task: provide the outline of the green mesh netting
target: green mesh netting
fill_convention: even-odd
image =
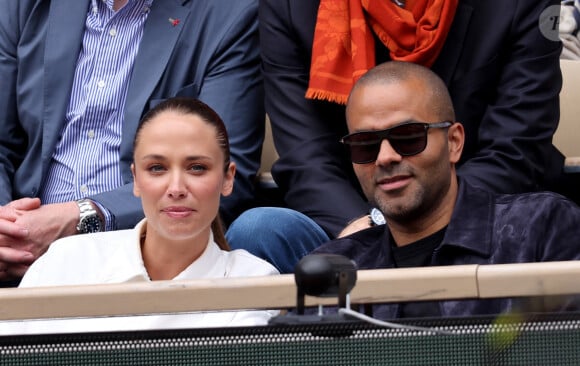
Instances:
[[[406,320],[399,323],[439,328],[454,332],[451,336],[411,330],[389,329],[358,322],[321,324],[283,325],[260,327],[133,332],[4,337],[0,337],[0,365],[20,365],[24,366],[55,365],[298,365],[522,365],[580,365],[580,315],[575,314],[542,315],[501,319],[481,318]]]

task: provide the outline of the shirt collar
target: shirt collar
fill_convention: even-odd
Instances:
[[[199,278],[220,278],[225,277],[226,266],[224,257],[222,251],[214,241],[212,232],[207,245],[202,255],[193,262],[179,274],[173,280]]]
[[[111,262],[105,264],[103,275],[103,283],[113,283],[149,281],[149,277],[144,265],[141,253],[141,237],[144,233],[146,228],[146,219],[142,219],[129,234],[121,239],[116,245],[115,253],[111,257]]]
[[[493,222],[493,197],[490,193],[473,186],[458,177],[458,194],[450,222],[449,223],[445,235],[441,244],[436,250],[437,251],[446,246],[450,246],[459,247],[478,254],[483,257],[489,257],[491,254],[491,246]],[[385,225],[382,242],[386,243],[386,248],[390,248],[391,242],[388,225]],[[390,250],[387,250],[386,256],[390,256]]]
[[[93,13],[97,13],[99,9],[99,3],[103,3],[108,9],[112,11],[114,3],[114,0],[91,0],[91,6]],[[144,7],[146,8],[150,8],[153,2],[153,0],[128,0],[126,6],[128,6],[132,3],[136,1],[138,1],[142,2]]]
[[[125,238],[131,243],[119,243],[113,258],[118,259],[113,263],[109,263],[108,269],[104,269],[104,283],[140,282],[143,281],[150,281],[149,276],[143,263],[141,248],[141,238],[145,232],[146,228],[146,219],[142,219],[135,227],[130,235]],[[173,279],[175,280],[182,279],[223,277],[226,269],[225,260],[221,250],[214,241],[213,233],[210,232],[210,236],[204,252],[192,263]]]
[[[475,252],[482,256],[486,257],[491,254],[491,246],[493,222],[493,195],[489,192],[480,189],[471,185],[458,177],[458,195],[450,222],[443,240],[443,246],[447,245],[459,247]]]

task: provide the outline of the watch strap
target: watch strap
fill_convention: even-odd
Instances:
[[[98,229],[90,231],[86,230],[86,225],[83,225],[83,222],[89,218],[93,217],[100,221],[101,220],[97,212],[92,203],[89,199],[81,199],[76,201],[80,212],[79,216],[79,220],[76,228],[78,233],[85,233],[97,231],[102,231],[102,222]]]

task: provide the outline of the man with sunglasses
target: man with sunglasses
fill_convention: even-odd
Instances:
[[[278,186],[286,208],[262,208],[246,211],[229,230],[230,242],[246,243],[245,248],[277,265],[281,272],[291,272],[297,258],[321,244],[320,237],[335,238],[344,234],[346,225],[360,217],[349,229],[368,227],[369,208],[340,140],[347,132],[345,117],[345,101],[355,80],[374,66],[390,60],[402,60],[423,65],[434,71],[444,81],[450,92],[458,118],[465,126],[466,142],[457,173],[471,183],[498,193],[527,192],[550,188],[557,182],[565,159],[550,142],[558,124],[558,96],[561,86],[559,59],[562,46],[557,37],[557,30],[549,20],[558,19],[560,0],[417,0],[411,1],[377,0],[260,0],[260,39],[266,95],[265,105],[272,124],[273,139],[280,158],[272,166],[272,175]]]
[[[367,73],[355,85],[347,102],[346,117],[350,133],[341,140],[348,147],[354,170],[368,200],[382,211],[386,219],[386,225],[379,225],[327,243],[316,249],[315,253],[342,254],[354,260],[360,269],[413,267],[470,264],[492,264],[580,259],[580,208],[562,196],[552,192],[499,195],[476,187],[457,176],[456,167],[464,148],[465,134],[462,123],[456,122],[451,100],[444,83],[431,70],[415,64],[392,61],[378,66]],[[488,301],[451,301],[382,305],[376,308],[374,315],[381,318],[429,316],[455,316],[479,314],[496,314],[512,309],[515,305],[511,299],[495,299]]]

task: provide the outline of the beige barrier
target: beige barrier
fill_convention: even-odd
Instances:
[[[294,307],[296,303],[296,290],[293,275],[279,275],[281,276],[181,281],[161,281],[150,283],[131,283],[84,286],[71,286],[0,290],[0,320],[96,316],[181,312],[211,310],[256,309],[260,308],[279,309]],[[580,261],[493,265],[471,265],[358,271],[357,283],[351,294],[351,303],[374,303],[431,300],[580,294]],[[337,304],[337,298],[317,298],[306,296],[306,306]]]

